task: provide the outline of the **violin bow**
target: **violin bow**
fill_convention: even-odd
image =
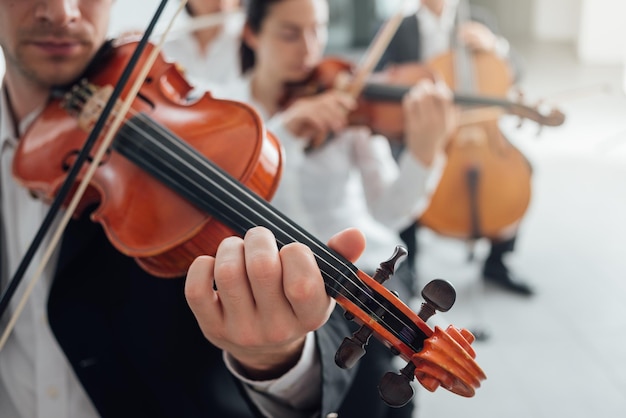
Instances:
[[[404,12],[409,3],[408,0],[404,0],[399,9],[395,14],[391,16],[379,30],[365,53],[354,74],[346,91],[355,99],[360,95],[366,84],[369,77],[373,72],[375,68],[399,27],[405,14]]]
[[[159,5],[134,53],[114,89],[81,151],[49,209],[43,222],[0,300],[0,319],[6,310],[12,297],[21,281],[36,252],[42,243],[70,191],[81,169],[96,141],[102,132],[116,104],[148,42],[150,36],[168,1],[162,0]],[[180,13],[186,4],[188,0],[181,0],[177,10],[169,23],[166,31],[162,34],[160,42],[154,47],[139,75],[132,84],[130,92],[120,106],[97,152],[91,160],[91,164],[69,203],[63,216],[53,233],[40,262],[0,338],[0,353],[3,348],[20,315],[24,308],[28,299],[59,242],[65,229],[89,184],[112,142],[116,132],[120,126],[148,73],[155,61],[168,32],[171,28],[175,19]]]

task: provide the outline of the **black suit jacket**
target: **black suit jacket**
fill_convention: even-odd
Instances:
[[[218,417],[231,418],[260,416],[237,381],[227,370],[222,360],[222,353],[204,338],[185,300],[183,292],[184,279],[161,279],[151,276],[138,267],[134,260],[119,253],[107,240],[100,226],[84,217],[71,222],[64,236],[57,272],[50,294],[48,308],[50,325],[68,359],[101,416],[118,418],[133,417],[165,418]],[[349,334],[350,323],[343,318],[342,312],[338,307],[327,324],[316,333],[322,361],[322,416],[338,411],[340,418],[353,417],[411,417],[412,406],[396,409],[386,407],[377,395],[377,384],[382,374],[391,368],[389,352],[376,342],[354,370],[345,371],[334,365],[334,354],[342,339]]]

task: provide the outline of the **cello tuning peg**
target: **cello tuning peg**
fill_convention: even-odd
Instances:
[[[427,284],[422,290],[421,294],[425,301],[421,306],[418,316],[425,322],[432,316],[435,314],[435,311],[446,312],[454,305],[456,298],[456,291],[450,282],[442,279],[435,279]]]
[[[398,264],[405,259],[409,252],[404,247],[400,246],[396,246],[395,250],[391,257],[387,260],[381,263],[374,274],[373,279],[379,283],[383,283],[389,279],[391,275],[393,275]]]
[[[347,369],[353,367],[356,363],[366,352],[365,348],[372,334],[372,330],[365,326],[361,326],[353,335],[352,337],[345,337],[335,355],[335,362],[340,368]]]
[[[398,373],[388,372],[382,378],[378,388],[381,399],[388,405],[392,407],[401,407],[407,404],[414,397],[414,390],[410,383],[414,379],[415,366],[411,361]]]

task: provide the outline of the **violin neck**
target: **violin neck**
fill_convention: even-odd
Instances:
[[[365,87],[361,95],[367,100],[382,102],[389,102],[400,103],[405,94],[410,90],[410,87],[401,85],[387,85],[380,83],[368,83]],[[482,96],[467,94],[454,93],[453,98],[454,103],[465,106],[495,106],[507,109],[513,105],[510,101],[496,97]]]

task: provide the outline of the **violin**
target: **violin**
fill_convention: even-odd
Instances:
[[[175,64],[167,62],[159,55],[144,81],[111,146],[106,153],[80,202],[80,211],[97,204],[90,219],[101,224],[112,244],[121,252],[136,259],[140,266],[152,274],[165,278],[183,275],[191,261],[201,254],[214,253],[219,242],[226,236],[243,233],[255,226],[265,226],[273,232],[279,246],[298,241],[310,247],[319,265],[328,293],[344,308],[346,317],[360,324],[361,328],[339,348],[335,360],[340,367],[351,367],[364,353],[367,342],[372,334],[408,362],[400,374],[390,372],[384,376],[379,391],[384,401],[393,406],[403,406],[414,396],[409,382],[415,377],[429,391],[442,387],[462,396],[472,397],[486,376],[475,360],[476,354],[471,346],[474,338],[469,331],[453,327],[432,329],[424,322],[437,310],[446,312],[452,305],[456,296],[450,284],[442,280],[431,282],[424,290],[426,302],[418,315],[381,284],[390,277],[396,262],[404,255],[400,249],[371,278],[267,203],[278,185],[283,160],[279,143],[265,128],[257,113],[248,104],[214,99],[208,92],[194,100],[186,99],[192,88]],[[111,91],[130,58],[135,44],[110,44],[83,80],[69,87],[64,95],[51,101],[20,140],[14,157],[13,174],[22,185],[45,200],[52,199]]]
[[[404,113],[401,105],[402,99],[412,86],[424,79],[435,81],[440,77],[433,67],[414,62],[390,65],[383,70],[372,74],[367,79],[357,99],[357,107],[348,116],[348,124],[355,126],[367,126],[375,133],[380,134],[393,141],[402,142],[404,134]],[[300,82],[287,84],[279,106],[286,108],[297,99],[321,93],[332,88],[347,89],[354,73],[354,64],[339,57],[326,57],[316,67],[306,79]],[[542,109],[506,99],[500,95],[490,94],[468,94],[453,92],[453,101],[457,104],[473,108],[496,108],[500,110],[497,114],[505,113],[531,120],[542,126],[560,126],[566,117],[557,109]],[[460,124],[464,124],[462,116]]]

